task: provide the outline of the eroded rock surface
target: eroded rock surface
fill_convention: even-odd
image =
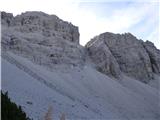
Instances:
[[[108,47],[105,43],[101,38],[96,37],[95,39],[91,40],[91,42],[89,42],[86,46],[87,49],[90,57],[91,57],[92,60],[95,64],[98,71],[110,76],[118,78],[120,74],[120,69],[118,64],[115,58]]]
[[[127,75],[131,77],[133,77],[140,80],[144,82],[146,82],[153,77],[152,73],[154,72],[159,73],[160,57],[160,53],[152,44],[147,42],[145,44],[142,40],[138,40],[136,37],[129,33],[121,34],[115,34],[107,32],[102,34],[98,36],[94,37],[91,41],[87,43],[86,47],[89,51],[89,54],[94,63],[97,65],[98,69],[102,69],[103,70],[107,69],[107,71],[102,71],[109,75],[110,73],[114,76],[116,76],[112,73],[116,73],[116,75],[120,73],[119,71],[121,71]]]
[[[2,50],[7,51],[7,50],[15,53],[22,56],[30,59],[30,60],[39,64],[46,65],[50,67],[57,65],[55,64],[61,65],[59,64],[71,65],[75,66],[78,65],[82,65],[84,60],[85,52],[84,48],[80,45],[79,44],[79,34],[78,27],[75,26],[58,18],[57,16],[53,15],[49,15],[42,12],[26,12],[21,14],[14,17],[11,13],[8,13],[2,12],[2,42]]]
[[[152,42],[147,41],[143,43],[144,47],[146,50],[150,58],[151,63],[153,72],[159,74],[160,74],[160,50],[157,49]]]

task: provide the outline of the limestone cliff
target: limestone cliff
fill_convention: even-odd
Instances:
[[[7,13],[3,12],[1,13],[2,25],[2,50],[5,51],[10,51],[27,58],[36,63],[39,64],[51,67],[51,68],[55,66],[56,65],[64,65],[62,64],[75,66],[77,65],[81,65],[83,62],[85,54],[85,51],[83,47],[79,45],[79,34],[78,27],[75,26],[58,18],[57,16],[53,15],[49,15],[42,12],[26,12],[21,14],[14,17],[11,13]]]
[[[160,52],[150,41],[144,42],[138,39],[130,33],[120,34],[108,33],[110,32],[103,33],[95,37],[89,42],[84,47],[79,44],[79,31],[77,26],[72,25],[72,24],[62,20],[54,15],[49,15],[45,13],[41,12],[25,12],[20,15],[14,16],[11,13],[1,12],[2,38],[2,51],[9,51],[29,59],[30,60],[35,63],[46,66],[51,68],[51,69],[57,65],[78,66],[83,67],[85,64],[90,63],[91,58],[91,64],[99,71],[104,74],[111,77],[120,78],[123,73],[128,76],[139,80],[146,83],[154,77],[153,74],[160,74]]]
[[[106,74],[110,74],[114,76],[119,74],[120,72],[121,71],[127,75],[131,77],[133,77],[140,80],[144,82],[147,82],[148,80],[153,78],[153,74],[151,73],[159,73],[160,59],[160,53],[158,49],[150,42],[143,42],[142,40],[138,40],[136,37],[129,33],[121,34],[115,34],[107,32],[102,34],[98,36],[94,37],[91,41],[87,43],[86,48],[88,49],[90,57],[97,66],[99,70]]]

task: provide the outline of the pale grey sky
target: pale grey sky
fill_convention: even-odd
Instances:
[[[1,11],[11,12],[15,15],[19,14],[26,11],[41,11],[50,14],[54,14],[66,21],[72,22],[75,25],[79,27],[80,35],[80,42],[83,46],[87,42],[92,38],[97,35],[104,32],[108,32],[119,33],[130,32],[138,38],[145,40],[151,40],[160,50],[159,29],[159,18],[160,14],[159,5],[159,0],[1,0],[0,5]]]

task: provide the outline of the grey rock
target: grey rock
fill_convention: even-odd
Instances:
[[[52,68],[58,65],[81,66],[88,63],[92,65],[99,71],[111,77],[120,78],[123,73],[130,77],[132,77],[146,83],[153,78],[153,73],[160,74],[160,51],[150,42],[144,42],[138,39],[130,33],[120,34],[115,34],[107,32],[99,35],[95,37],[89,42],[84,47],[79,44],[79,32],[77,27],[68,22],[61,20],[57,16],[53,15],[49,15],[42,12],[25,12],[20,15],[14,16],[10,13],[1,12],[1,16],[2,20],[1,24],[2,26],[2,38],[1,42],[2,48],[2,52],[7,51],[17,54],[26,58],[38,64],[46,66]],[[92,64],[90,61],[91,58]]]
[[[12,13],[1,12],[1,24],[8,26],[12,25],[13,19],[14,18]]]
[[[9,51],[29,59],[30,60],[38,64],[46,66],[52,68],[56,66],[57,65],[62,65],[75,66],[84,64],[85,56],[85,49],[80,45],[79,44],[79,34],[78,27],[75,26],[70,23],[63,21],[56,16],[54,15],[49,15],[42,12],[26,12],[21,14],[14,17],[10,14],[3,12],[2,17],[3,22],[2,23],[2,50],[5,51]],[[12,25],[9,26],[6,21],[8,20],[12,20]]]
[[[139,40],[131,34],[130,33],[120,34],[115,34],[107,32],[102,34],[101,34],[92,39],[86,46],[87,47],[92,48],[94,45],[94,49],[89,49],[90,53],[91,59],[98,61],[99,59],[99,62],[95,62],[97,66],[101,65],[104,61],[104,63],[107,63],[102,65],[101,69],[104,69],[104,66],[106,69],[109,68],[109,67],[115,70],[121,71],[127,75],[131,77],[133,77],[140,80],[144,82],[146,82],[150,79],[152,79],[152,67],[149,55],[148,54],[143,46],[143,41]],[[101,49],[97,55],[97,53],[96,49]],[[104,45],[106,50],[104,52],[104,49],[103,51]],[[108,62],[108,61],[112,61],[113,62]],[[106,55],[107,53],[107,57]]]
[[[86,47],[88,51],[88,53],[92,60],[96,66],[96,68],[98,71],[103,73],[111,77],[114,77],[119,78],[120,76],[120,69],[118,64],[116,60],[112,54],[108,47],[105,43],[104,40],[99,40],[99,37],[96,37],[87,44]]]
[[[41,33],[45,36],[51,37],[54,33],[54,35],[60,34],[61,36],[65,36],[66,40],[73,42],[78,44],[79,42],[79,34],[78,27],[73,25],[72,24],[62,20],[57,17],[58,16],[53,15],[49,15],[42,12],[36,12],[32,11],[34,12],[26,12],[21,14],[14,17],[11,13],[7,13],[3,12],[1,14],[2,21],[2,25],[6,26],[12,25],[16,31],[22,32],[25,33],[30,33],[43,32]]]
[[[148,41],[147,41],[143,43],[144,47],[146,50],[150,58],[151,63],[153,72],[159,74],[160,74],[160,50],[157,49],[152,42]]]

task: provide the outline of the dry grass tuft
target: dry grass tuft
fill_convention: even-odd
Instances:
[[[53,120],[52,117],[53,108],[50,106],[48,109],[47,113],[45,115],[44,120]]]
[[[60,120],[65,120],[65,114],[63,112],[60,118]]]
[[[44,118],[44,120],[53,120],[52,113],[53,113],[53,109],[50,105],[48,109],[48,110],[45,115]],[[65,120],[65,114],[63,112],[60,118],[60,120]]]

